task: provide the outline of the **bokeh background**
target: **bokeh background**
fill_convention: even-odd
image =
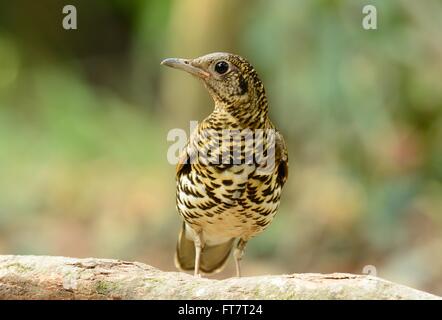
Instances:
[[[284,192],[280,210],[272,225],[248,245],[243,267],[246,275],[304,272],[363,272],[364,266],[373,265],[380,277],[442,295],[442,3],[436,0],[358,1],[304,0],[288,1],[183,0],[5,1],[0,1],[0,254],[26,254],[116,258],[141,261],[166,270],[174,270],[173,257],[180,219],[175,210],[175,168],[165,159],[170,143],[165,138],[171,128],[189,129],[189,120],[201,120],[211,112],[212,103],[202,85],[188,75],[162,67],[159,63],[165,57],[194,57],[215,51],[237,52],[249,59],[261,75],[267,90],[272,118],[287,139],[290,159],[290,177]],[[378,9],[378,29],[369,31],[362,29],[362,6],[373,3]],[[62,7],[67,4],[75,4],[78,16],[78,30],[65,31],[62,27]],[[227,269],[216,277],[223,278],[235,274],[232,260]]]

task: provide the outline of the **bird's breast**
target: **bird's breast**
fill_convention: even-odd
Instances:
[[[246,132],[230,131],[224,131],[213,127],[201,126],[189,144],[194,156],[186,173],[179,176],[177,182],[177,209],[189,225],[194,229],[199,229],[203,231],[207,241],[216,243],[226,241],[235,237],[249,238],[263,230],[271,221],[278,208],[281,190],[281,186],[277,182],[277,174],[276,167],[264,172],[260,170],[260,165],[257,161],[255,145],[263,146],[262,151],[268,150],[265,141],[256,141],[253,136],[253,132]],[[225,124],[225,119],[221,122]]]
[[[235,165],[221,171],[217,167],[194,164],[188,174],[180,177],[177,182],[177,209],[188,224],[195,228],[202,230],[208,243],[220,243],[236,237],[249,238],[263,230],[271,221],[278,207],[281,189],[277,184],[273,174],[261,175],[256,174],[256,167],[252,165]]]

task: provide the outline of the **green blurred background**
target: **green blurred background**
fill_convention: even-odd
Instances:
[[[324,0],[272,1],[203,0],[109,1],[3,1],[0,5],[0,254],[27,254],[117,258],[142,261],[165,270],[174,270],[173,257],[180,219],[175,210],[175,168],[167,162],[167,132],[173,128],[189,129],[189,120],[201,120],[211,112],[212,103],[202,85],[188,75],[159,66],[165,57],[194,57],[216,51],[236,52],[250,60],[260,74],[267,89],[272,119],[284,134],[289,145],[290,173],[279,213],[271,226],[249,244],[244,262],[245,275],[305,272],[346,272],[361,273],[366,265],[376,266],[378,276],[442,295],[442,1],[328,1]],[[378,9],[378,30],[365,31],[362,27],[362,6],[373,3]],[[74,3],[78,14],[78,30],[65,31],[62,27],[62,7]],[[235,274],[231,260],[227,269],[215,277],[226,277]]]

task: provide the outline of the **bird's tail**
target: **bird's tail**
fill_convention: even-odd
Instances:
[[[201,253],[200,270],[205,273],[212,273],[221,271],[225,264],[233,246],[234,240],[233,238],[226,242],[216,245],[205,245]],[[184,222],[179,235],[175,257],[175,264],[177,268],[185,271],[194,270],[195,264],[195,251],[194,242],[186,237],[185,230],[186,226]]]

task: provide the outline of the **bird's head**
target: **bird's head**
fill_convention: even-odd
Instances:
[[[248,104],[261,104],[267,108],[267,102],[265,95],[264,88],[254,68],[243,58],[235,54],[218,52],[209,54],[193,59],[170,58],[162,61],[161,64],[185,71],[201,79],[205,85],[216,104],[219,104],[231,107]]]

